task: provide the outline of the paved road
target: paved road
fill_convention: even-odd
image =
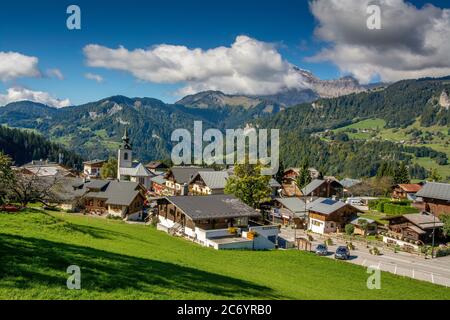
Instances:
[[[448,287],[450,288],[450,256],[433,259],[426,259],[407,253],[394,253],[390,251],[385,251],[382,255],[378,256],[371,255],[365,246],[356,244],[356,249],[351,252],[352,257],[348,262],[368,267],[378,268],[383,271],[390,272],[399,275],[430,282]],[[294,237],[294,230],[288,229],[282,229],[281,233],[288,241],[293,241]],[[329,252],[334,253],[338,245],[345,245],[345,242],[341,241],[336,242],[335,245],[329,246]],[[313,249],[318,244],[324,241],[318,236],[314,236]],[[334,254],[328,254],[328,258],[334,259]],[[297,237],[305,233],[297,231]]]

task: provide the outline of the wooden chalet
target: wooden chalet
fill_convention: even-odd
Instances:
[[[420,191],[416,193],[416,203],[413,205],[420,208],[425,211],[433,214],[438,217],[442,215],[446,215],[450,214],[450,184],[429,182],[424,185]]]
[[[421,190],[423,185],[419,184],[399,184],[393,187],[392,195],[392,198],[396,200],[409,200],[414,201],[416,197],[415,194]]]
[[[388,227],[391,234],[400,236],[403,238],[408,240],[419,241],[423,243],[430,243],[432,238],[431,236],[434,229],[437,229],[436,235],[436,239],[438,239],[441,233],[440,230],[443,226],[443,223],[436,217],[432,215],[428,214],[407,214],[399,216],[388,217],[385,219],[389,222]]]

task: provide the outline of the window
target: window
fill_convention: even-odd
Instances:
[[[128,154],[126,151],[124,154],[124,160],[128,160]]]

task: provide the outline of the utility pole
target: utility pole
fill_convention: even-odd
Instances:
[[[435,230],[436,218],[434,214],[433,215],[433,223],[434,221],[433,225],[432,240],[432,248],[431,257],[433,260],[434,256],[434,252],[435,236]]]

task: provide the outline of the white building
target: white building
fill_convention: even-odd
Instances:
[[[150,189],[152,184],[151,179],[156,175],[149,170],[141,163],[133,163],[133,153],[132,149],[126,128],[124,134],[122,138],[123,143],[122,144],[118,151],[118,164],[117,177],[119,181],[128,181],[137,182],[144,186],[146,189]]]

